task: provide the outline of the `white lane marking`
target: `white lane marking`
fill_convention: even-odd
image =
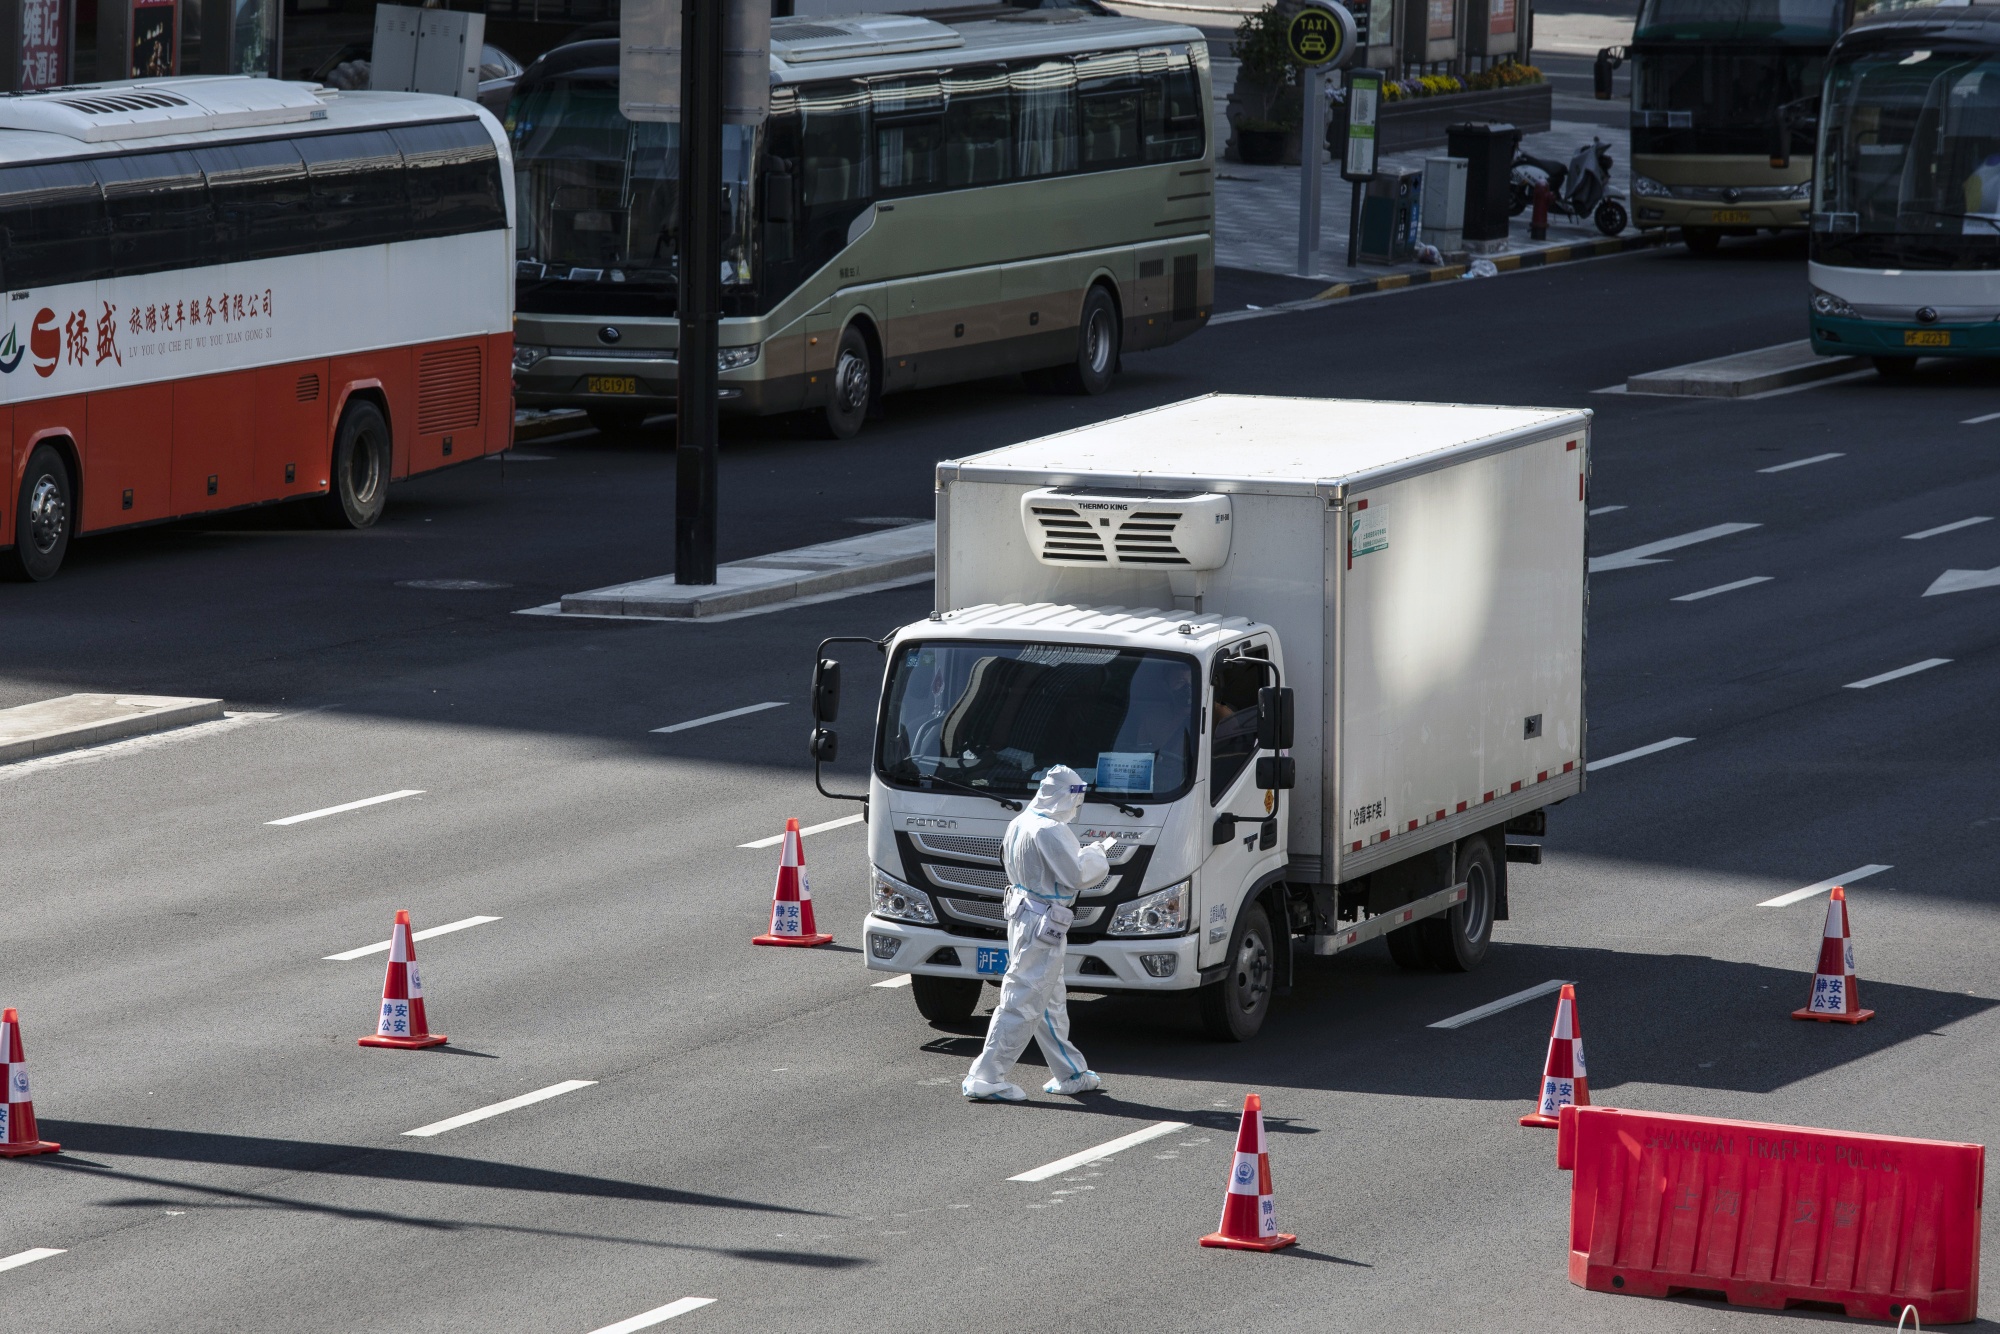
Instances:
[[[1589,573],[1638,567],[1662,562],[1655,558],[1665,552],[1750,530],[1762,526],[1754,523],[1723,523],[1675,537],[1660,540],[1604,556],[1590,558]]]
[[[686,1297],[611,1325],[602,1327],[591,1334],[633,1334],[713,1303],[718,1299],[706,1297]]]
[[[1689,602],[1771,581],[1773,577],[1767,576],[1754,576],[1672,598],[1677,602]]]
[[[286,716],[275,713],[241,713],[225,711],[221,718],[161,732],[144,734],[89,747],[83,747],[15,761],[0,766],[0,781],[12,781],[34,773],[75,764],[89,764],[131,753],[150,750],[228,731],[253,723]]]
[[[1889,865],[1877,864],[1866,864],[1840,875],[1760,902],[1757,906],[1774,908],[1788,906],[1794,903],[1823,894],[1836,886],[1843,886],[1893,868]]]
[[[409,797],[423,794],[426,790],[400,790],[389,793],[266,822],[269,826],[287,826]]]
[[[784,700],[760,703],[704,716],[652,730],[653,734],[672,734],[709,724],[784,706]]]
[[[859,823],[864,819],[863,815],[855,814],[819,824],[802,828],[800,832],[803,837]],[[739,845],[738,848],[757,849],[775,846],[783,841],[784,833]]]
[[[1875,378],[1878,373],[1871,367],[1865,369],[1822,379],[1739,396],[1735,401],[1746,402],[1799,393],[1865,378]]]
[[[1842,452],[1829,452],[1756,470],[1760,474],[1772,474],[1812,465],[1844,457]]]
[[[1590,761],[1586,766],[1586,771],[1595,771],[1631,760],[1643,757],[1691,742],[1696,739],[1689,737],[1672,737],[1662,741],[1610,756]]]
[[[568,1080],[551,1086],[404,1132],[405,1136],[429,1137],[593,1085],[598,1081],[586,1080]]]
[[[1587,511],[1588,516],[1593,517],[1600,515],[1623,510],[1628,508],[1625,504],[1598,506]]]
[[[1991,516],[1975,516],[1903,536],[1903,540],[1921,540],[1966,528],[1991,521]]]
[[[411,937],[415,941],[422,941],[490,922],[499,921],[502,917],[478,915],[417,932]],[[385,952],[391,948],[392,941],[386,940],[369,945],[323,957],[323,961],[348,961],[376,953]]]
[[[875,988],[891,989],[907,987],[911,985],[913,978],[912,974],[903,974],[889,979],[871,984]]]
[[[1927,589],[1923,596],[1927,597],[1996,586],[2000,586],[2000,567],[1987,570],[1971,570],[1949,569],[1942,573]]]
[[[1991,413],[1964,420],[1962,424],[1968,425],[1981,424],[2000,419],[2000,413]]]
[[[1553,979],[1546,982],[1428,1025],[1435,1029],[1457,1029],[1556,991],[1569,982],[1565,979]]]
[[[1080,1166],[1096,1162],[1129,1148],[1188,1128],[1188,1122],[1164,1121],[1105,1143],[1009,1178],[1013,1182],[1039,1182],[1061,1174]]]
[[[0,1271],[12,1269],[47,1258],[66,1253],[64,1249],[39,1247],[22,1251],[0,1259]]]
[[[1951,662],[1953,660],[1941,658],[1931,658],[1865,679],[1847,684],[1844,688],[1857,689],[1865,689],[1890,681],[1925,671]]]

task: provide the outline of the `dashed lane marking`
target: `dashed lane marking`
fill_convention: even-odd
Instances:
[[[413,941],[422,941],[490,922],[500,921],[502,917],[479,915],[413,933]],[[348,961],[376,953],[385,952],[391,948],[392,941],[386,940],[369,945],[323,957],[323,961]]]
[[[1650,755],[1694,741],[1692,737],[1671,737],[1661,741],[1610,756],[1590,761],[1586,766],[1586,771],[1595,771],[1632,760]]]
[[[1671,600],[1678,602],[1690,602],[1772,581],[1773,577],[1767,576],[1754,576],[1679,596]]]
[[[859,813],[803,828],[799,831],[802,837],[808,836],[859,823],[864,819],[863,815]],[[741,849],[759,849],[778,845],[783,841],[784,833],[738,845]]]
[[[1772,474],[1812,465],[1845,457],[1841,452],[1829,452],[1787,462],[1756,470],[1760,474]]]
[[[2000,419],[2000,413],[1991,413],[1963,420],[1962,424],[1971,425],[1982,424]]]
[[[718,1299],[707,1297],[685,1297],[665,1305],[593,1331],[592,1334],[633,1334],[714,1303]]]
[[[266,822],[269,826],[288,826],[423,794],[425,790],[401,790]]]
[[[1760,902],[1757,906],[1773,908],[1784,907],[1825,893],[1836,886],[1843,886],[1893,868],[1889,865],[1879,864],[1866,864],[1843,874]]]
[[[1905,535],[1902,540],[1921,540],[1974,526],[1991,521],[1991,516],[1976,516]]]
[[[1603,514],[1624,510],[1629,507],[1622,504],[1615,504],[1592,508],[1587,511],[1588,516],[1593,517]]]
[[[1546,982],[1428,1025],[1435,1029],[1457,1029],[1556,991],[1569,982],[1565,979],[1553,979]]]
[[[58,1255],[66,1253],[64,1249],[55,1248],[37,1247],[13,1254],[0,1259],[0,1271],[12,1269]]]
[[[590,1080],[568,1080],[545,1088],[404,1132],[404,1136],[429,1137],[593,1085],[598,1081]]]
[[[1124,1150],[1188,1128],[1189,1123],[1178,1121],[1164,1121],[1009,1178],[1013,1182],[1039,1182],[1111,1156]]]
[[[700,717],[652,730],[653,734],[671,734],[784,706],[785,701],[769,701],[755,704]]]
[[[1845,688],[1854,689],[1864,689],[1925,671],[1940,666],[1949,664],[1952,660],[1941,658],[1931,658],[1900,668],[1858,681],[1846,684]]]
[[[871,984],[873,987],[887,989],[905,988],[911,985],[913,978],[912,974],[902,974],[889,979]]]
[[[1662,563],[1663,553],[1757,528],[1760,523],[1732,522],[1715,525],[1689,533],[1659,540],[1603,556],[1589,558],[1588,571],[1593,574]]]

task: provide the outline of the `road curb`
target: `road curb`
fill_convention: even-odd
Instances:
[[[1822,381],[1865,369],[1868,363],[1860,357],[1831,357],[1816,355],[1809,340],[1798,341],[1629,376],[1624,387],[1628,394],[1709,398],[1746,397],[1779,389]]]
[[[186,697],[79,693],[0,710],[0,764],[56,752],[218,719],[223,715],[223,700]]]
[[[1631,236],[1573,243],[1540,250],[1486,257],[1499,272],[1510,272],[1658,247],[1678,239],[1678,234],[1670,228]],[[1309,299],[1306,303],[1325,302],[1430,283],[1454,280],[1465,277],[1470,265],[1453,264],[1435,267],[1412,273],[1397,273],[1353,283],[1336,283]]]

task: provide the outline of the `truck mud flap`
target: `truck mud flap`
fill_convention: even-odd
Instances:
[[[1460,883],[1423,897],[1390,912],[1374,916],[1336,933],[1307,935],[1301,938],[1309,943],[1311,953],[1317,956],[1330,956],[1340,953],[1407,925],[1414,921],[1444,912],[1466,900],[1467,884]]]

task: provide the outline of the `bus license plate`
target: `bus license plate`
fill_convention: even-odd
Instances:
[[[1746,210],[1724,209],[1712,210],[1710,221],[1715,224],[1748,224],[1751,220],[1751,213]]]
[[[602,394],[634,395],[637,391],[636,378],[627,376],[588,376],[587,381],[587,389],[589,393]]]
[[[1008,959],[1008,950],[1004,948],[993,948],[981,947],[976,950],[975,972],[982,975],[1003,975],[1006,971]]]
[[[1949,331],[1937,330],[1906,330],[1903,334],[1904,346],[1935,347],[1949,347],[1951,342]]]

